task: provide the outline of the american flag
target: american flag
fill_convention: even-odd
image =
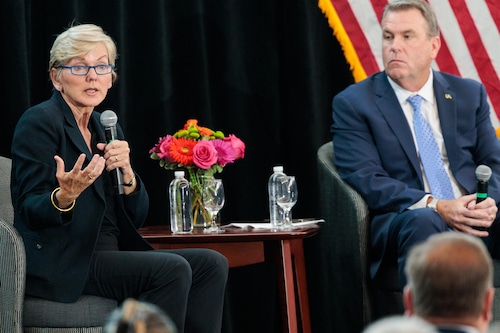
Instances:
[[[488,95],[488,100],[491,107],[491,118],[494,127],[500,127],[500,82],[499,78],[500,68],[500,0],[428,0],[437,15],[440,29],[441,43],[441,48],[437,57],[432,66],[437,70],[477,80],[485,85]],[[330,25],[344,52],[346,59],[350,66],[355,80],[357,82],[376,72],[383,70],[381,44],[382,38],[381,19],[387,0],[319,0],[318,5],[326,16]]]

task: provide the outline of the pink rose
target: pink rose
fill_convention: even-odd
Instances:
[[[225,141],[229,141],[234,151],[234,160],[242,158],[244,158],[245,149],[245,145],[244,142],[234,135],[230,134],[227,138],[224,138]]]
[[[173,138],[173,136],[169,135],[165,136],[162,141],[161,139],[158,145],[158,149],[157,154],[159,158],[163,158],[170,162],[174,161],[169,152],[169,148],[172,142]]]
[[[211,141],[218,154],[218,164],[219,164],[223,167],[228,163],[232,163],[234,160],[234,154],[235,156],[234,150],[230,143],[230,142],[219,139],[218,139]]]
[[[195,165],[202,169],[208,169],[217,162],[218,156],[217,150],[214,147],[211,142],[206,140],[202,140],[195,145],[193,149],[193,161]]]
[[[150,149],[149,154],[156,153],[160,152],[159,151],[159,147],[161,144],[166,138],[167,137],[160,137],[158,141],[158,143],[156,143],[154,147]]]

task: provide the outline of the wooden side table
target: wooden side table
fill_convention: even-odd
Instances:
[[[275,263],[277,270],[283,326],[285,332],[299,332],[299,328],[302,328],[301,332],[310,333],[311,329],[305,265],[303,246],[303,239],[315,235],[319,230],[319,225],[314,224],[287,231],[274,231],[263,229],[244,229],[230,227],[226,228],[226,232],[217,234],[203,233],[203,229],[195,228],[192,234],[172,234],[168,226],[150,226],[139,229],[141,234],[155,249],[206,248],[215,250],[226,256],[230,267],[237,267],[270,261]],[[298,311],[300,315],[300,323],[297,317]]]

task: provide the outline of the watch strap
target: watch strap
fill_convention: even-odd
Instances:
[[[135,186],[137,182],[136,179],[135,175],[134,175],[130,182],[125,184],[123,184],[123,186],[130,187],[131,187]]]

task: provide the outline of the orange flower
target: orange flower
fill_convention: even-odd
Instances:
[[[197,143],[196,141],[184,139],[185,138],[173,138],[172,142],[169,148],[170,156],[178,163],[185,165],[185,166],[193,164],[193,148]]]
[[[198,124],[198,120],[196,119],[189,119],[184,126],[184,129],[187,130],[194,127],[198,131],[200,135],[204,137],[208,137],[213,135],[214,131],[209,128],[200,126]]]
[[[197,122],[198,124],[198,120],[196,119],[189,119],[184,126],[184,129],[188,130],[191,127],[198,127]]]
[[[209,129],[210,128],[204,127],[199,126],[197,127],[200,134],[204,137],[208,137],[213,135],[213,130]]]

